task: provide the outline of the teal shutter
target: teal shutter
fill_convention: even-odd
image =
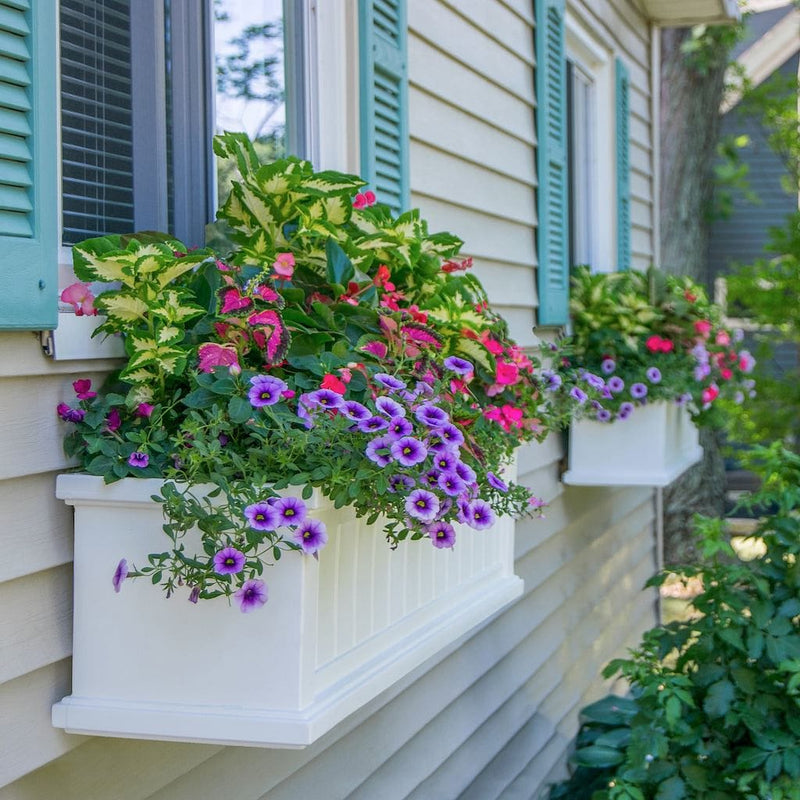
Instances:
[[[406,41],[406,0],[359,0],[360,28],[360,137],[362,176],[376,193],[378,201],[387,204],[396,215],[407,209],[409,204],[408,152],[408,103]]]
[[[57,160],[56,97],[57,77],[56,0],[34,0],[32,9],[29,0],[0,0],[0,274],[3,280],[0,295],[0,329],[47,329],[56,327],[58,310],[57,263]]]
[[[566,67],[564,48],[564,0],[536,0],[536,85],[537,103],[536,126],[538,142],[537,153],[538,187],[538,282],[539,300],[538,325],[564,325],[568,320],[569,265],[567,116]]]
[[[617,180],[617,266],[619,270],[628,270],[631,266],[631,234],[629,158],[629,82],[627,66],[618,58],[616,64],[616,158]]]

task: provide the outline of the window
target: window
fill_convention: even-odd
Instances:
[[[596,124],[595,119],[595,88],[593,79],[578,64],[567,61],[567,102],[569,205],[569,261],[571,265],[592,264],[596,261],[594,249],[595,179]]]

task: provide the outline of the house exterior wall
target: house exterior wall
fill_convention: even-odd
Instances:
[[[0,402],[4,453],[0,468],[0,543],[0,735],[0,800],[176,800],[231,796],[239,800],[294,800],[298,797],[437,800],[535,797],[547,781],[563,771],[566,750],[577,728],[576,709],[608,688],[596,677],[608,659],[623,652],[655,618],[654,598],[640,589],[656,566],[654,493],[645,489],[564,488],[558,479],[564,447],[557,436],[520,454],[520,478],[551,503],[544,520],[518,523],[516,571],[525,581],[525,595],[501,614],[438,655],[305,750],[268,750],[71,736],[50,726],[50,705],[69,693],[71,638],[71,512],[54,498],[54,476],[66,467],[54,406],[71,394],[71,380],[111,369],[111,362],[52,362],[43,356],[33,333],[4,333],[0,335]],[[510,319],[512,331],[525,345],[534,343],[536,249],[533,10],[529,0],[409,0],[410,146],[412,200],[434,228],[461,234],[495,305]],[[586,1],[569,6],[588,26],[594,26],[628,63],[631,79],[631,175],[634,266],[647,267],[653,255],[653,188],[648,25],[628,0]]]

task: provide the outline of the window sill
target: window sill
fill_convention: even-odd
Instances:
[[[105,359],[124,358],[126,353],[121,339],[114,337],[91,337],[103,318],[98,316],[78,316],[74,313],[61,311],[58,318],[58,325],[55,330],[42,332],[42,345],[47,355],[58,361]]]

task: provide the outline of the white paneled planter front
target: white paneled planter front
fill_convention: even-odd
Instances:
[[[454,550],[437,550],[428,541],[406,542],[392,552],[377,525],[369,527],[348,509],[337,510],[316,494],[310,505],[313,515],[326,521],[330,538],[318,561],[293,551],[264,571],[270,598],[264,607],[245,615],[223,598],[191,604],[184,593],[168,598],[146,578],[126,581],[117,595],[110,581],[119,558],[143,565],[148,553],[165,549],[160,506],[149,499],[159,491],[160,481],[128,479],[106,486],[100,477],[72,474],[58,478],[57,495],[75,508],[73,692],[53,707],[53,725],[80,734],[275,747],[301,747],[309,744],[437,652],[504,607],[522,593],[522,581],[513,574],[514,520],[504,519],[488,531],[459,530]]]
[[[562,478],[564,483],[575,485],[638,485],[664,487],[703,457],[703,449],[699,446],[698,432],[686,409],[674,403],[657,402],[636,408],[628,419],[605,423],[592,420],[581,420],[571,425],[569,435],[569,468]]]

